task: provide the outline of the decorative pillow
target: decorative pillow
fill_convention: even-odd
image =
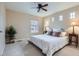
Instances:
[[[45,31],[44,34],[48,35],[52,35],[53,31],[52,30],[50,31]]]
[[[63,36],[67,36],[67,33],[65,32],[61,32],[60,36],[63,37]]]
[[[48,34],[48,35],[52,35],[53,31],[49,31]]]
[[[53,31],[52,36],[60,37],[61,32],[54,32]]]
[[[51,35],[52,35],[53,30],[51,28],[47,28],[45,32],[44,33],[44,34]]]
[[[44,31],[43,34],[47,34],[47,31]]]

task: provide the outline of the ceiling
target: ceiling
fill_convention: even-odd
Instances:
[[[39,12],[37,12],[36,6],[37,8],[37,3],[31,2],[5,2],[5,4],[6,8],[12,10],[21,12],[28,13],[32,15],[43,17],[50,15],[56,12],[61,11],[65,9],[66,9],[79,5],[79,3],[77,2],[38,2],[43,4],[48,3],[48,7],[45,8],[49,11],[46,12],[42,10]]]

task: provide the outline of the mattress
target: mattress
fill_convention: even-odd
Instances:
[[[42,50],[42,52],[48,56],[52,56],[52,54],[61,48],[68,44],[68,37],[67,36],[61,37],[57,37],[44,34],[40,34],[42,35],[36,35],[32,36],[30,40],[28,41],[30,41]]]

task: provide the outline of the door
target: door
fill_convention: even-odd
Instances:
[[[2,55],[5,47],[5,9],[3,4],[1,2],[0,5],[0,55]]]

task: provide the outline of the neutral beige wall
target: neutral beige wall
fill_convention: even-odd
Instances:
[[[25,13],[26,14],[19,12],[8,10],[6,10],[6,15],[7,21],[6,19],[7,26],[13,25],[15,28],[17,32],[16,37],[16,39],[27,39],[32,35],[33,35],[30,31],[30,20],[38,20],[39,22],[39,33],[34,33],[37,34],[41,34],[43,29],[42,25],[43,26],[42,18],[30,15]]]
[[[77,7],[73,7],[59,12],[57,12],[51,15],[44,18],[44,22],[47,21],[49,21],[49,27],[54,28],[64,28],[66,30],[71,27],[70,23],[71,19],[70,20],[69,16],[70,18],[69,13],[74,12],[76,13],[76,18],[79,19],[79,6],[75,6]],[[63,15],[63,21],[60,21],[59,19],[59,15]],[[52,22],[52,17],[54,17],[54,22]],[[79,31],[77,32],[78,34],[79,32]],[[70,31],[69,30],[69,32],[70,32]]]

